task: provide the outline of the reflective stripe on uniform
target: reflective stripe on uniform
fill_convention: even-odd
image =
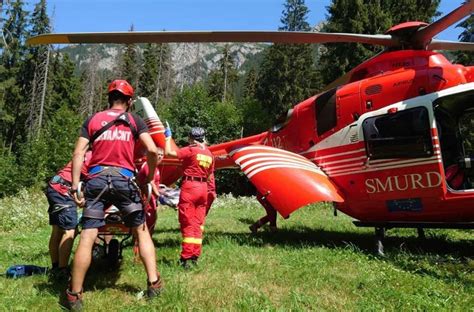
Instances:
[[[200,238],[188,237],[184,237],[182,242],[185,243],[193,244],[202,245],[202,239]]]

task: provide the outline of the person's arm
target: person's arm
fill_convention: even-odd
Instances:
[[[89,142],[88,138],[83,137],[79,137],[76,143],[75,148],[72,159],[72,180],[71,193],[73,194],[75,202],[79,205],[82,205],[84,202],[84,198],[77,198],[77,191],[80,180],[81,173],[81,169],[83,165],[84,160],[84,156],[87,150]]]
[[[171,142],[172,132],[170,127],[169,126],[168,122],[166,122],[167,128],[166,126],[164,134],[165,138],[165,144],[164,155],[167,156],[178,157],[177,152],[171,149]]]
[[[168,137],[166,137],[165,142],[165,147],[164,152],[166,156],[178,157],[177,152],[171,149],[171,136]]]

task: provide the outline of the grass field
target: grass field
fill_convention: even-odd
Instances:
[[[158,266],[163,276],[166,288],[161,297],[150,302],[139,298],[138,294],[145,286],[146,278],[142,265],[133,261],[132,247],[127,247],[119,270],[110,270],[105,264],[97,263],[90,269],[86,280],[84,297],[86,311],[212,311],[216,310],[235,311],[413,311],[474,311],[474,233],[470,231],[452,230],[429,230],[425,241],[416,238],[415,230],[389,230],[385,245],[386,256],[382,258],[373,254],[374,244],[373,229],[360,229],[352,225],[350,218],[343,216],[334,217],[330,206],[323,204],[307,207],[296,212],[287,220],[279,219],[279,230],[276,234],[264,231],[255,236],[249,234],[248,225],[262,215],[264,211],[253,198],[236,198],[223,196],[215,203],[207,220],[203,254],[198,267],[186,272],[177,265],[180,247],[180,237],[176,213],[172,208],[161,209],[154,238],[157,249]],[[23,192],[18,197],[0,200],[0,270],[4,271],[12,264],[49,265],[47,246],[49,231],[47,222],[45,197],[37,192]],[[14,280],[0,277],[0,311],[60,311],[59,296],[66,285],[50,281],[47,276],[34,276]]]

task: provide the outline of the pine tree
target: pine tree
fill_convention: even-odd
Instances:
[[[243,97],[246,98],[254,98],[255,96],[257,85],[258,80],[256,68],[252,67],[248,72],[245,78],[243,92]]]
[[[102,72],[99,68],[100,55],[99,54],[99,46],[92,46],[91,48],[89,61],[81,75],[80,82],[81,80],[82,89],[81,100],[79,108],[79,113],[88,116],[101,109],[103,104],[103,85],[106,81],[102,76]]]
[[[230,50],[230,45],[225,45],[222,49],[222,56],[218,63],[219,67],[211,72],[209,76],[208,89],[209,95],[213,98],[222,102],[226,101],[232,98],[235,86],[238,79],[238,75],[234,60]]]
[[[139,94],[138,84],[139,74],[139,69],[140,65],[139,60],[138,48],[136,44],[127,44],[124,51],[120,64],[120,73],[118,78],[124,79],[128,81],[136,90]],[[129,31],[134,31],[134,27],[132,24]]]
[[[471,16],[457,25],[456,27],[464,28],[458,39],[463,42],[474,42],[474,15]],[[474,51],[457,51],[455,54],[456,58],[455,62],[468,66],[466,65],[474,66]]]
[[[48,116],[50,116],[62,107],[66,107],[72,111],[78,112],[79,110],[81,98],[81,93],[82,89],[79,78],[74,74],[75,66],[68,54],[62,53],[58,51],[53,58],[52,72],[55,74],[51,76],[51,89],[50,105],[48,105]]]
[[[143,55],[144,62],[142,67],[143,69],[140,75],[138,86],[141,95],[149,98],[150,101],[157,103],[161,99],[168,99],[172,88],[172,78],[171,55],[169,45],[165,44],[147,44],[144,50]]]
[[[328,8],[329,17],[322,31],[329,32],[341,32],[371,34],[378,34],[383,33],[392,26],[403,22],[412,21],[424,21],[429,22],[433,17],[437,15],[437,10],[440,0],[425,1],[415,0],[333,0],[331,4]],[[325,84],[330,83],[367,59],[382,51],[383,47],[351,43],[344,44],[340,43],[326,45],[326,52],[321,55],[320,62],[320,71]]]
[[[306,18],[309,13],[309,11],[305,4],[304,0],[288,0],[284,5],[285,8],[283,12],[280,22],[284,25],[279,27],[279,30],[290,31],[309,31],[310,29],[309,23],[306,20]]]
[[[313,94],[315,90],[319,88],[316,82],[313,50],[311,44],[273,44],[266,52],[259,73],[259,85],[256,91],[257,100],[261,102],[263,107],[271,118],[275,118],[288,110],[289,108]],[[278,29],[289,31],[309,31],[309,25],[306,20],[308,12],[303,0],[287,0],[285,4],[285,9],[282,13],[281,22],[284,24]]]
[[[159,56],[157,52],[157,44],[147,44],[144,49],[143,56],[143,63],[142,70],[138,84],[138,88],[140,89],[140,96],[144,96],[150,99],[152,99],[155,92],[155,88],[158,75],[158,64]]]
[[[17,136],[21,137],[20,128],[20,121],[15,118],[22,113],[20,104],[24,101],[24,88],[22,84],[21,67],[25,57],[26,51],[24,44],[26,36],[26,22],[27,13],[23,10],[24,2],[21,0],[13,1],[7,8],[6,13],[7,18],[3,27],[3,31],[5,42],[1,57],[1,61],[3,68],[1,72],[0,80],[3,86],[2,105],[0,109],[4,113],[0,115],[0,135],[2,138],[2,145],[10,150],[15,150],[19,142]]]

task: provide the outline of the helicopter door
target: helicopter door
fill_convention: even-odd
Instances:
[[[411,202],[416,201],[415,210],[419,208],[419,198],[426,196],[428,192],[432,195],[441,183],[440,167],[432,136],[432,123],[430,117],[430,107],[418,106],[406,108],[400,106],[390,109],[384,114],[366,118],[362,124],[368,158],[364,175],[365,181],[365,190],[371,200],[389,200],[391,204],[395,200],[394,205],[409,205],[403,201]]]
[[[455,192],[474,188],[474,103],[474,92],[470,91],[442,97],[436,100],[433,103],[436,122],[446,180],[449,192]]]

